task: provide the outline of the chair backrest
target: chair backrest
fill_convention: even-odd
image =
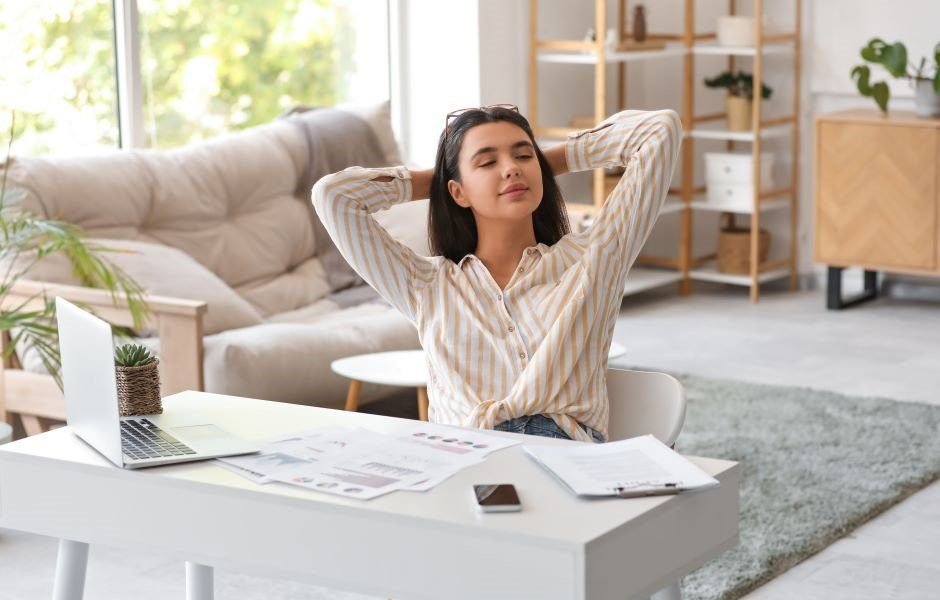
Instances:
[[[610,408],[609,415],[609,440],[614,441],[637,436],[651,434],[670,447],[675,443],[684,423],[686,411],[686,401],[684,389],[679,381],[670,375],[663,373],[608,368],[607,377],[607,385]]]

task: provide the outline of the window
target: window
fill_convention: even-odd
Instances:
[[[384,0],[311,1],[307,0],[253,0],[234,2],[223,0],[139,0],[145,144],[150,147],[171,147],[269,121],[297,105],[330,106],[348,100],[366,101],[388,99],[386,4]],[[364,85],[363,76],[368,73],[372,85]]]
[[[375,102],[389,98],[388,1],[378,0],[113,0],[136,5],[139,58],[133,55],[132,43],[116,49],[112,0],[41,0],[0,3],[0,65],[0,126],[8,122],[10,109],[17,110],[16,154],[78,154],[118,146],[117,91],[116,52],[122,52],[142,83],[139,96],[131,100],[121,128],[137,127],[145,134],[139,145],[152,148],[174,147],[270,121],[296,105],[328,106],[343,102]]]
[[[15,154],[81,154],[117,147],[119,138],[116,105],[113,28],[110,0],[85,0],[55,1],[33,1],[0,2],[0,128],[0,139],[6,141],[12,111],[16,111]]]

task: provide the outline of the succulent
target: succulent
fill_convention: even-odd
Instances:
[[[143,366],[154,362],[156,358],[147,347],[137,344],[125,344],[118,347],[115,352],[115,359],[116,365],[124,367],[134,367]]]

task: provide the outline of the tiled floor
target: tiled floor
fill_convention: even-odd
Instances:
[[[709,286],[690,297],[680,298],[668,289],[630,298],[624,304],[614,338],[628,348],[628,354],[616,363],[774,384],[807,386],[860,395],[872,395],[940,404],[940,305],[885,299],[842,312],[825,311],[822,292],[768,292],[757,306],[749,303],[744,289]],[[940,481],[913,496],[747,597],[762,600],[805,599],[940,599]],[[158,556],[126,553],[118,548],[92,548],[86,597],[103,600],[120,599],[152,600],[183,596],[183,566]],[[3,530],[0,535],[0,599],[25,600],[50,597],[55,557],[55,540]],[[363,600],[363,596],[221,572],[216,575],[217,597],[244,600],[316,599]]]

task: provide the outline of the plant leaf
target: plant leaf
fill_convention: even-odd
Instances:
[[[883,113],[887,113],[887,107],[890,96],[890,90],[885,82],[877,82],[872,87],[872,94],[876,102]]]
[[[882,65],[895,77],[905,77],[907,66],[907,50],[903,43],[897,41],[896,43],[885,47],[882,56]]]

